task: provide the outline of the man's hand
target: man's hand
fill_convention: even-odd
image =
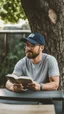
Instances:
[[[36,83],[38,82],[33,81],[32,83],[29,83],[27,87],[30,89],[35,90],[41,91],[40,90],[40,84]]]
[[[11,87],[11,90],[14,92],[19,92],[24,90],[24,86],[21,84],[15,84],[17,83],[13,84]]]

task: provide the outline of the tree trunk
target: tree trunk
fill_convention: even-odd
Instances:
[[[64,28],[63,30],[64,26],[64,0],[21,0],[22,5],[27,17],[28,18],[32,33],[33,32],[39,32],[44,35],[46,40],[45,51],[46,52],[50,54],[55,56],[58,61],[59,66],[60,70],[61,80],[62,80],[64,73]],[[63,86],[63,82],[62,84],[63,81],[61,81],[61,86]]]

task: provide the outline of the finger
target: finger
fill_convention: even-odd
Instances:
[[[20,92],[24,90],[23,88],[19,88],[15,87],[14,90],[14,92]]]
[[[32,83],[28,83],[28,86],[32,85]]]
[[[24,86],[21,84],[16,85],[16,83],[13,87],[13,90],[16,92],[23,91],[24,90]]]
[[[28,88],[34,90],[35,90],[35,85],[28,85],[27,89]]]
[[[13,85],[19,89],[20,87],[20,89],[25,87],[21,84],[15,84]]]
[[[14,86],[13,89],[15,93],[17,90],[17,86]]]

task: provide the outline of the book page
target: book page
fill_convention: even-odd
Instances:
[[[32,83],[32,78],[27,76],[18,76],[13,74],[9,74],[5,76],[9,79],[10,79],[10,81],[14,82],[12,83],[16,83],[23,84],[25,87],[28,83]]]

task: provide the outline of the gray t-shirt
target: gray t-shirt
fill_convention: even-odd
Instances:
[[[37,64],[34,64],[30,61],[32,60],[26,57],[22,58],[24,59],[19,60],[15,66],[13,73],[14,73],[20,76],[20,75],[32,77],[33,80],[39,83],[42,83],[49,82],[49,77],[54,76],[59,76],[60,75],[59,72],[58,64],[55,58],[55,57],[52,56],[44,53],[42,55],[42,61],[41,62]]]

